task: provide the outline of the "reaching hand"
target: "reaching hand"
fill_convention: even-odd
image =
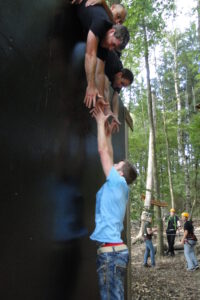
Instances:
[[[101,122],[105,124],[107,121],[108,123],[108,118],[112,115],[105,115],[102,110],[99,106],[97,106],[90,111],[90,112],[93,118],[94,117],[96,119],[97,123],[101,123]]]
[[[86,90],[86,94],[84,100],[84,104],[85,102],[86,107],[91,108],[93,103],[93,107],[95,107],[96,103],[97,97],[99,98],[103,98],[102,97],[99,93],[98,89],[94,86],[95,87],[90,87],[88,86]]]
[[[112,133],[119,132],[119,125],[121,125],[121,124],[117,116],[112,112],[110,108],[110,104],[102,98],[101,98],[97,100],[96,107],[100,108],[102,112],[103,112],[105,116],[108,116],[105,126],[106,126],[106,132],[108,133]],[[112,120],[110,124],[108,118],[112,118]]]
[[[97,98],[96,106],[97,106],[103,111],[106,116],[108,114],[104,112],[108,109],[109,105],[110,106],[108,102],[106,101],[105,101],[103,97],[99,97],[101,98]],[[109,113],[111,112],[112,113],[110,110]]]
[[[113,114],[112,118],[113,117],[111,124],[110,123],[111,129],[111,133],[114,134],[115,132],[119,132],[119,125],[121,124],[117,118],[116,120]]]
[[[97,5],[98,4],[102,5],[103,1],[101,0],[87,0],[86,4],[85,5],[86,7],[91,6]]]

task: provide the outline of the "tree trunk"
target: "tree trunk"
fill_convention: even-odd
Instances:
[[[166,146],[167,164],[168,176],[169,182],[169,186],[171,202],[171,207],[174,208],[175,208],[174,195],[173,185],[171,171],[171,163],[169,147],[169,142],[167,130],[166,119],[166,112],[164,99],[163,95],[163,91],[162,84],[160,78],[158,78],[160,86],[160,90],[162,102],[162,107],[163,111],[162,115],[163,121],[163,125],[165,140]],[[155,69],[157,70],[156,56],[154,54],[155,60]]]
[[[194,193],[195,193],[194,195],[194,199],[191,210],[190,215],[190,219],[192,219],[194,208],[197,202],[197,189],[198,175],[198,171],[199,161],[198,156],[195,162],[195,178],[194,185],[195,189]]]
[[[197,5],[198,19],[198,33],[199,47],[200,49],[200,0],[197,0]]]
[[[154,139],[153,144],[154,154],[153,159],[153,182],[154,192],[156,199],[160,199],[160,191],[157,173],[157,168],[156,149],[156,138],[155,140],[156,134],[156,99],[154,94],[152,94],[152,104],[153,124],[154,133],[153,138]],[[161,209],[159,206],[155,206],[156,218],[156,222],[158,227],[157,236],[157,254],[160,258],[162,254],[163,255],[164,250],[163,239],[163,224],[161,214]]]
[[[169,184],[170,193],[171,201],[171,207],[174,208],[175,208],[174,194],[172,178],[171,171],[171,162],[169,150],[169,141],[167,131],[166,123],[166,119],[165,106],[163,98],[162,97],[163,111],[163,115],[162,113],[163,119],[163,125],[165,140],[166,145],[167,163],[168,174]]]
[[[146,200],[145,207],[147,204],[149,208],[150,206],[149,200],[151,201],[152,193],[152,189],[154,186],[155,195],[158,199],[160,198],[159,191],[159,186],[157,172],[156,146],[154,121],[156,114],[153,110],[152,103],[155,98],[153,99],[151,90],[150,75],[149,61],[148,44],[147,38],[146,27],[144,23],[143,29],[144,35],[145,58],[146,76],[147,84],[147,88],[148,96],[147,94],[148,105],[149,127],[149,149],[148,166],[148,170],[146,186]],[[158,227],[157,254],[160,257],[163,253],[163,227],[161,215],[161,211],[160,207],[157,207],[156,212],[156,219]],[[154,105],[155,108],[155,102]]]
[[[183,138],[183,132],[181,128],[182,123],[182,119],[181,115],[182,105],[178,87],[178,72],[177,53],[177,44],[176,37],[175,35],[174,55],[174,82],[175,90],[177,105],[177,117],[178,129],[177,133],[178,149],[179,160],[181,165],[183,165],[183,169],[185,178],[185,189],[186,194],[185,205],[185,209],[189,212],[191,208],[190,191],[190,183],[188,165],[187,158],[185,154],[185,148]]]
[[[192,93],[193,107],[193,112],[196,112],[196,99],[195,94],[194,87],[192,87]]]

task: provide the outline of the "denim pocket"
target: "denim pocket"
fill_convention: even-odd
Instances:
[[[121,277],[125,277],[124,276],[126,272],[127,264],[123,265],[118,265],[116,264],[115,268],[115,272],[117,276]]]
[[[129,260],[129,256],[128,251],[120,251],[122,252],[118,252],[118,256],[116,260],[115,269],[115,273],[119,275],[124,276],[124,275],[126,271],[127,265]]]

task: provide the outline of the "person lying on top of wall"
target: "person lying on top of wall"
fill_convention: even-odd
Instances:
[[[86,7],[86,0],[83,0],[80,5],[76,5],[77,15],[84,30],[86,34],[85,68],[87,80],[87,84],[86,94],[84,100],[85,105],[90,108],[96,104],[97,97],[101,97],[104,95],[100,95],[95,82],[95,75],[97,63],[97,57],[101,60],[103,65],[105,65],[105,61],[109,51],[116,49],[124,49],[127,44],[129,40],[129,34],[128,30],[125,26],[121,25],[113,25],[108,16],[104,8],[98,5]],[[103,70],[102,76],[104,76],[104,72]]]
[[[134,77],[131,71],[127,69],[123,69],[122,63],[120,59],[120,53],[117,51],[109,51],[107,57],[105,64],[105,75],[106,73],[104,88],[105,86],[104,93],[104,97],[106,101],[110,98],[109,81],[114,91],[111,102],[113,107],[114,119],[116,126],[113,127],[113,129],[119,130],[118,126],[120,123],[118,119],[119,98],[118,99],[121,88],[129,86],[133,81]],[[127,13],[125,7],[121,4],[114,4],[109,8],[105,0],[87,0],[85,6],[87,7],[91,5],[102,5],[105,9],[111,21],[112,21],[116,24],[122,24],[125,20]],[[71,4],[80,4],[83,0],[74,0]],[[103,110],[104,112],[106,111],[110,113],[110,108],[106,105]],[[101,63],[98,63],[97,66],[96,72],[99,73],[101,69],[97,67]]]
[[[113,128],[114,131],[119,129],[119,125],[120,123],[118,119],[119,105],[119,94],[122,88],[131,85],[134,79],[133,73],[129,70],[124,68],[120,59],[116,51],[109,51],[105,64],[105,75],[103,76],[100,74],[104,74],[104,65],[102,61],[98,59],[97,62],[96,77],[96,81],[98,84],[98,89],[100,93],[104,95],[104,102],[109,103],[110,95],[110,84],[114,90],[111,101],[113,112],[112,117],[113,115],[115,125]],[[111,113],[110,106],[106,104],[102,109],[106,115]]]
[[[102,5],[106,11],[111,21],[115,24],[123,24],[126,18],[127,14],[127,12],[125,8],[122,4],[118,3],[115,3],[111,5],[111,7],[108,6],[105,0],[87,0],[85,5],[86,7],[91,6],[98,5]],[[70,3],[75,4],[79,4],[84,0],[74,0]]]

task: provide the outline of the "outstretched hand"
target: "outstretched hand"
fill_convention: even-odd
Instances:
[[[119,132],[119,127],[121,124],[117,116],[111,111],[109,103],[106,101],[105,101],[102,97],[97,100],[95,108],[93,108],[90,112],[93,118],[94,116],[97,122],[100,121],[101,121],[105,123],[106,133],[107,135],[112,134],[116,132]],[[112,121],[110,122],[109,123],[109,118]]]
[[[106,115],[103,112],[100,106],[96,105],[96,107],[94,107],[91,111],[90,109],[91,116],[95,118],[97,123],[101,123],[101,122],[105,124],[107,122],[108,122],[109,117],[111,116],[110,114]]]
[[[113,118],[110,125],[111,129],[111,133],[113,134],[117,132],[119,132],[119,125],[121,124],[116,116],[113,114],[112,116]]]
[[[104,123],[106,135],[109,136],[114,133],[119,131],[119,124],[121,124],[118,120],[114,115],[112,112],[106,115],[105,115],[100,106],[96,105],[97,106],[90,111],[90,112],[92,116],[93,117],[95,118],[97,123]],[[109,118],[112,118],[112,120],[109,124]]]
[[[96,102],[97,98],[102,98],[102,97],[99,93],[98,89],[95,87],[90,87],[88,86],[86,90],[86,94],[84,100],[84,104],[85,102],[86,107],[91,108],[92,106],[94,107],[96,106]]]
[[[109,107],[110,107],[109,103],[102,97],[98,98],[100,97],[97,97],[96,106],[98,106],[103,111],[105,115],[107,115],[106,110],[107,112],[109,109],[108,115],[110,112],[112,113]]]

